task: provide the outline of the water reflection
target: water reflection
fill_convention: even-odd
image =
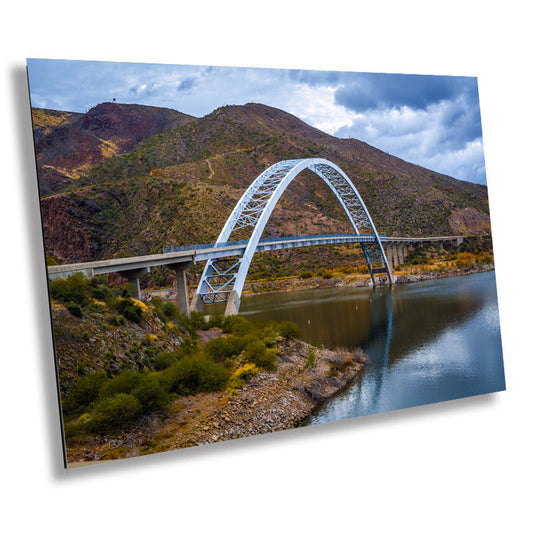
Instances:
[[[457,278],[450,278],[410,285],[376,288],[340,288],[244,297],[241,311],[250,317],[262,320],[292,320],[301,326],[304,339],[335,347],[362,347],[370,359],[366,371],[360,380],[311,418],[310,423],[323,422],[500,390],[505,387],[494,274],[490,272]]]

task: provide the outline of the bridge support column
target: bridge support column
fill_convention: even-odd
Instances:
[[[387,261],[391,269],[393,268],[393,252],[392,248],[394,248],[390,245],[386,245],[385,250],[386,258],[387,256]]]
[[[236,290],[232,290],[229,295],[225,311],[225,316],[229,316],[238,314],[240,305],[240,298],[238,293]]]
[[[393,245],[392,247],[393,257],[393,268],[397,266],[399,264],[398,253],[398,249],[397,245]]]
[[[400,265],[403,265],[404,263],[403,246],[401,243],[398,247],[398,260]]]
[[[141,293],[139,280],[141,276],[150,272],[149,266],[144,268],[140,268],[121,271],[116,272],[121,276],[125,277],[129,282],[134,284],[135,288],[135,292],[134,297],[140,300],[141,296]]]
[[[463,243],[464,239],[462,236],[458,236],[455,240],[455,246],[458,247]]]
[[[188,316],[190,315],[187,286],[186,273],[187,268],[193,264],[192,262],[188,262],[184,263],[180,263],[170,264],[169,267],[175,272],[175,285],[179,312]]]

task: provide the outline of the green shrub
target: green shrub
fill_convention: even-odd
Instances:
[[[74,316],[80,318],[82,318],[83,314],[81,306],[77,303],[73,302],[68,302],[66,305],[67,310]]]
[[[204,316],[199,312],[194,312],[194,311],[190,313],[189,322],[191,328],[195,331],[204,329],[206,325],[206,322]]]
[[[204,347],[204,353],[205,353],[214,360],[218,362],[223,362],[227,359],[235,355],[238,355],[242,350],[240,342],[235,342],[235,338],[231,337],[222,337],[209,340]]]
[[[277,332],[278,325],[276,325],[275,328],[271,326],[268,326],[263,329],[262,335],[262,339],[266,346],[270,347],[274,346],[278,336],[278,330]]]
[[[247,380],[248,380],[259,372],[259,370],[254,364],[248,363],[243,366],[236,371],[230,378],[228,382],[228,387],[233,389],[242,388]]]
[[[305,279],[313,277],[313,274],[309,271],[305,270],[305,271],[300,272],[299,277],[301,279]]]
[[[242,336],[252,331],[253,327],[252,323],[245,318],[241,315],[233,315],[228,317],[224,320],[223,327],[223,331],[231,333]]]
[[[108,287],[102,286],[96,286],[91,289],[91,296],[96,299],[101,301],[105,301],[111,294],[111,292]]]
[[[87,407],[96,400],[103,385],[108,379],[105,371],[99,371],[84,376],[75,381],[68,395],[63,402],[63,408],[64,412],[69,413],[77,412],[81,408]]]
[[[159,411],[167,405],[168,401],[168,395],[159,382],[154,377],[148,376],[133,390],[132,395],[140,402],[142,413],[146,413],[150,412]]]
[[[260,368],[271,369],[275,366],[276,350],[272,349],[267,349],[265,344],[260,339],[252,342],[248,343],[244,351],[244,355],[247,361]]]
[[[88,301],[88,297],[90,293],[90,281],[81,273],[71,274],[67,279],[54,279],[49,281],[49,289],[51,298],[65,303],[72,302],[76,303],[81,306],[85,305]]]
[[[221,365],[209,360],[196,357],[186,357],[174,363],[170,368],[168,368],[162,378],[163,383],[169,392],[174,392],[181,395],[191,394],[199,392],[211,392],[223,389],[227,382],[228,374],[225,368]]]
[[[124,317],[119,315],[113,315],[109,317],[108,322],[110,325],[117,326],[122,325],[124,322]]]
[[[124,370],[117,376],[104,383],[100,390],[99,397],[103,398],[112,396],[118,393],[130,393],[143,382],[143,379],[147,376],[129,369]]]
[[[127,319],[138,324],[141,320],[143,315],[143,311],[140,306],[137,305],[129,298],[116,299],[116,307],[119,313]]]
[[[170,367],[177,359],[177,355],[173,353],[169,352],[162,352],[157,354],[154,359],[152,365],[155,371],[161,371],[166,369]]]
[[[281,336],[289,340],[294,339],[299,339],[301,336],[301,331],[299,327],[294,323],[289,321],[285,321],[280,323],[278,329]]]
[[[131,394],[119,393],[112,396],[101,399],[95,406],[93,413],[87,424],[87,429],[91,432],[102,434],[125,428],[132,425],[142,413],[142,408],[141,404],[137,398]]]
[[[218,312],[211,314],[207,323],[207,328],[209,329],[218,328],[222,328],[224,323],[225,318],[223,313],[221,312]]]
[[[313,347],[309,347],[308,354],[304,368],[309,369],[315,368],[316,366],[316,352],[314,348]]]
[[[173,303],[169,302],[162,304],[161,310],[165,317],[170,318],[177,318],[178,316],[178,311],[176,307]]]

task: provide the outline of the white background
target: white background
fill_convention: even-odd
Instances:
[[[363,2],[271,2],[263,2],[180,2],[11,2],[2,9],[2,82],[1,149],[2,207],[1,348],[2,440],[0,477],[3,491],[0,519],[4,531],[54,530],[59,531],[338,531],[531,531],[531,477],[531,326],[531,241],[531,145],[531,30],[525,2],[405,1]],[[25,72],[25,57],[297,68],[478,76],[495,251],[507,387],[506,392],[229,443],[63,472],[42,248]]]

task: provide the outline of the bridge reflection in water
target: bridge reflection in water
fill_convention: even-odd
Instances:
[[[252,319],[265,320],[292,320],[300,325],[304,339],[334,347],[361,347],[370,359],[364,374],[351,388],[334,399],[311,419],[311,423],[335,420],[501,390],[505,387],[494,274],[490,272],[455,278],[449,278],[413,284],[365,288],[344,287],[252,296],[243,298],[242,313]]]

